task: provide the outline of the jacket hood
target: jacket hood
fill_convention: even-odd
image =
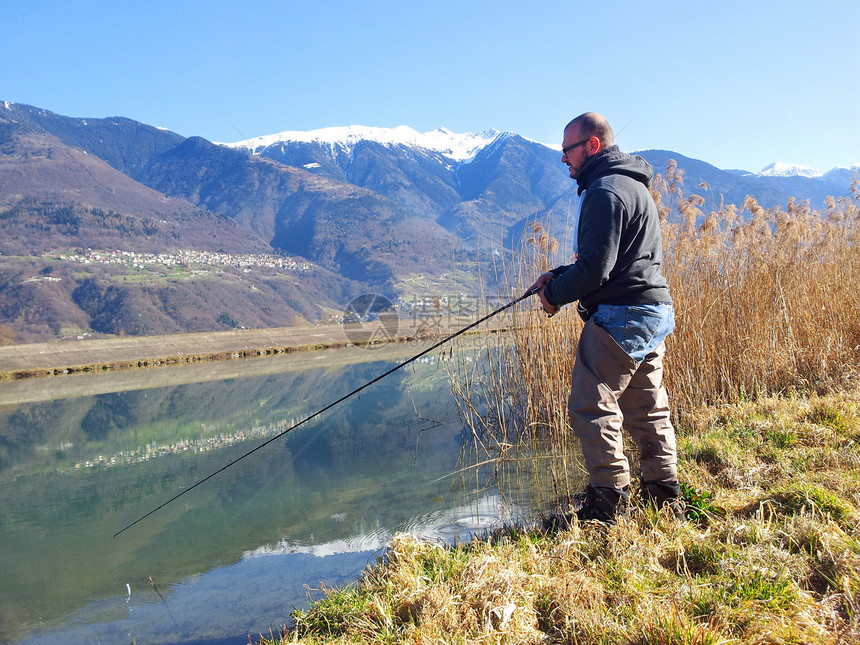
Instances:
[[[578,195],[582,194],[591,182],[606,175],[617,174],[628,176],[648,187],[654,175],[653,167],[641,157],[622,152],[618,147],[613,145],[602,150],[587,160],[575,177],[578,185]]]

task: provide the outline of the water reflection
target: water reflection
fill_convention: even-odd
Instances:
[[[175,494],[294,422],[392,367],[395,355],[318,353],[219,365],[184,372],[188,367],[139,372],[145,384],[101,375],[32,381],[43,392],[0,387],[0,626],[2,642],[223,642],[244,642],[248,635],[275,629],[307,598],[304,586],[349,582],[400,529],[444,539],[463,536],[498,518],[495,499],[487,497],[481,510],[463,494],[456,476],[461,429],[444,371],[433,360],[408,366],[322,416],[260,450],[114,539],[112,534]],[[407,346],[400,348],[401,358],[417,351]]]

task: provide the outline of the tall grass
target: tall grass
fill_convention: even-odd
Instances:
[[[860,276],[860,194],[855,178],[850,187],[851,197],[828,199],[826,210],[812,210],[808,203],[788,202],[786,208],[763,209],[753,197],[747,197],[741,207],[721,204],[708,212],[701,210],[707,200],[699,194],[683,195],[683,172],[672,162],[663,176],[658,176],[653,192],[663,223],[666,252],[665,271],[675,302],[679,326],[669,342],[667,381],[679,411],[709,403],[731,402],[757,395],[797,391],[821,390],[842,385],[857,375],[860,352],[860,291],[857,287]],[[703,183],[698,188],[707,195],[711,189]]]
[[[665,380],[677,425],[684,425],[685,417],[706,405],[727,404],[767,395],[824,391],[844,386],[857,377],[860,364],[860,193],[856,176],[849,188],[851,197],[829,198],[823,211],[791,199],[785,208],[763,208],[750,196],[739,206],[718,201],[705,183],[697,187],[702,194],[684,194],[683,173],[673,160],[652,185],[652,194],[660,215],[664,238],[664,270],[675,302],[677,327],[666,343]],[[515,313],[509,345],[493,348],[478,362],[461,361],[452,376],[453,388],[475,452],[469,459],[483,465],[484,477],[533,506],[565,500],[586,478],[567,419],[569,380],[582,323],[571,306],[549,320],[536,308],[536,299]],[[542,271],[572,260],[566,256],[568,241],[551,238],[548,225],[534,222],[523,241],[515,263],[504,268],[509,289],[514,294],[522,292]],[[637,455],[629,454],[634,467]]]
[[[576,343],[583,324],[572,308],[566,308],[549,321],[539,307],[536,297],[512,313],[505,342],[489,347],[478,360],[470,361],[467,351],[449,365],[453,394],[468,434],[462,462],[467,465],[478,464],[471,472],[477,486],[492,486],[511,498],[512,503],[534,506],[562,500],[578,487],[584,475],[578,448],[570,443],[566,404]],[[513,295],[522,294],[538,275],[564,262],[563,249],[567,248],[567,239],[558,240],[547,234],[548,227],[534,222],[528,230],[515,264],[502,267],[507,289]]]

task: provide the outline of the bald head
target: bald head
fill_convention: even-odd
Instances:
[[[587,112],[570,121],[565,128],[565,133],[569,130],[576,130],[580,138],[596,136],[601,142],[603,148],[614,145],[614,135],[608,121],[600,114],[593,112]]]

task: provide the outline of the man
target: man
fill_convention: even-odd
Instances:
[[[571,121],[564,130],[561,161],[568,166],[571,178],[577,181],[581,203],[575,235],[575,262],[542,274],[530,289],[537,289],[545,312],[555,314],[562,305],[578,301],[578,310],[585,324],[578,344],[568,407],[572,430],[580,440],[589,480],[577,517],[581,520],[593,519],[611,524],[629,500],[630,479],[629,465],[623,451],[622,426],[627,429],[639,448],[643,497],[659,507],[668,504],[677,517],[682,513],[678,480],[675,432],[669,417],[668,397],[662,383],[665,338],[674,329],[674,310],[666,281],[661,272],[662,242],[659,215],[648,189],[654,170],[643,158],[620,152],[608,121],[598,113],[585,113]]]

